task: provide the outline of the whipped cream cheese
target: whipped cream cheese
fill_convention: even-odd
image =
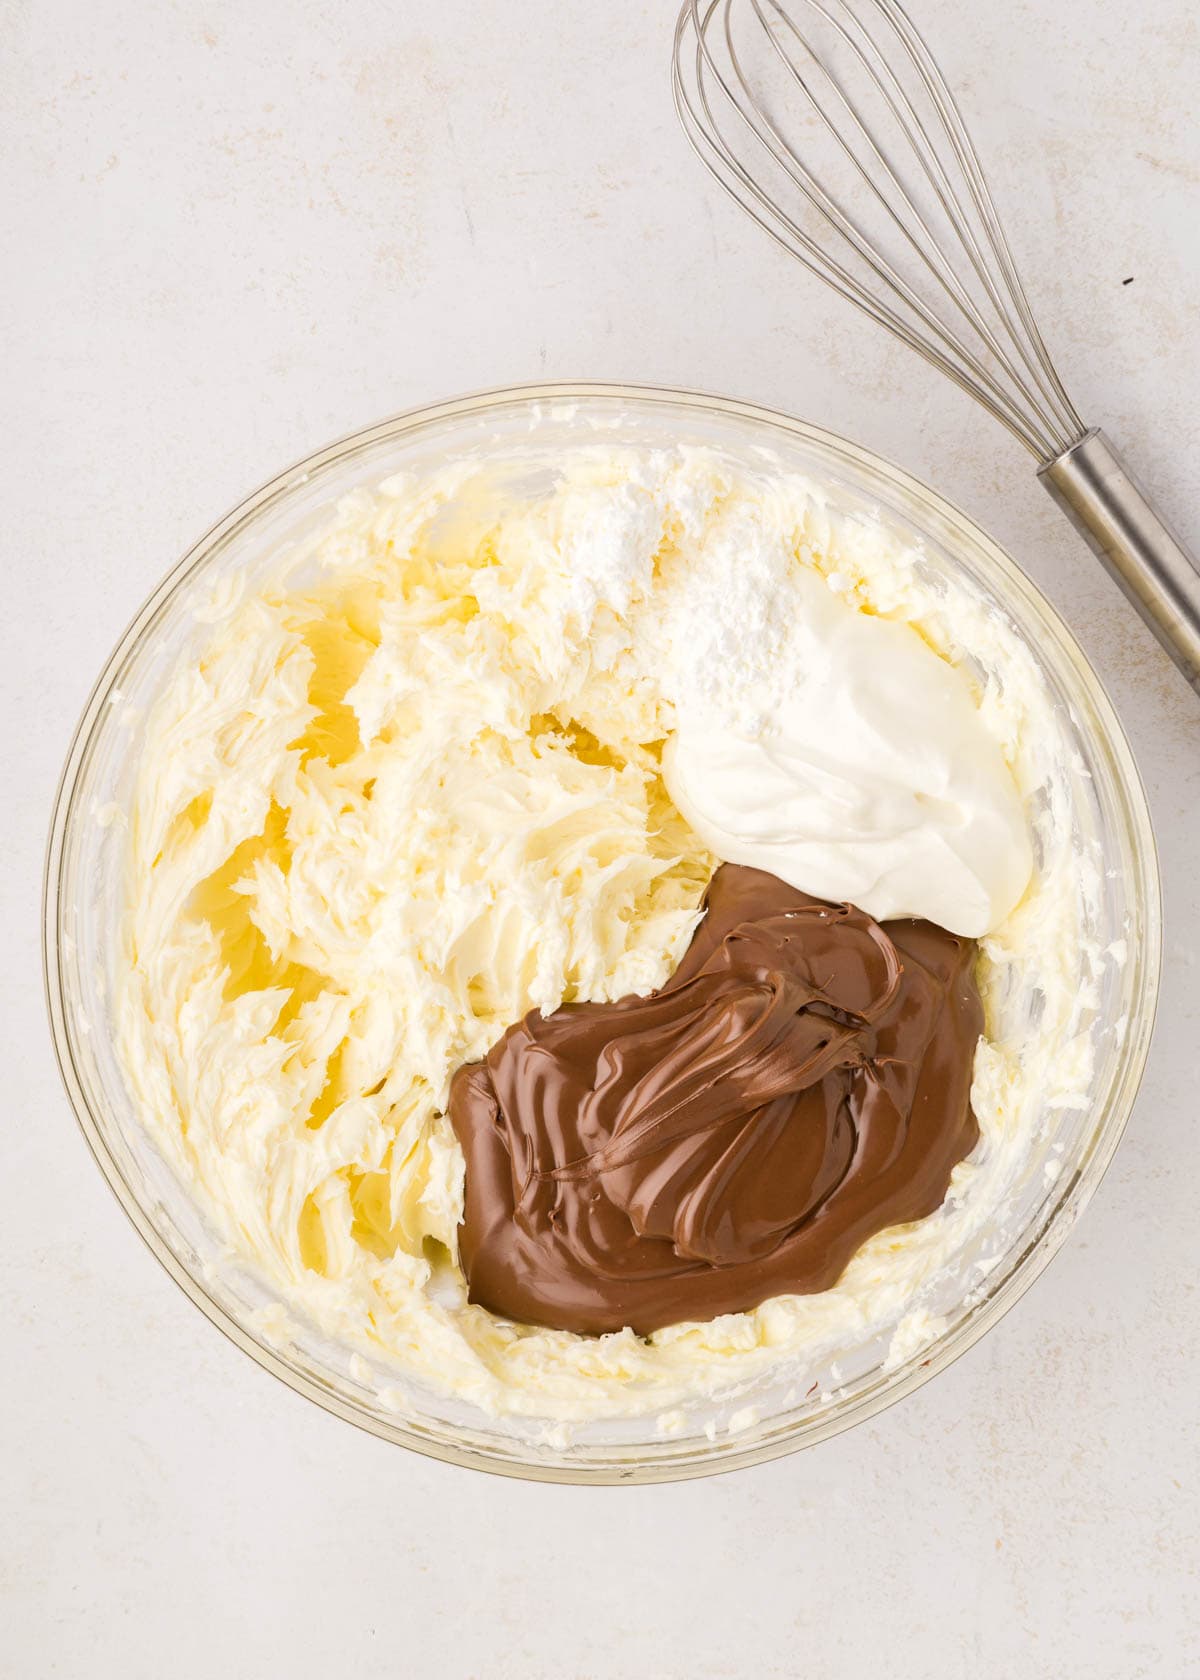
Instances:
[[[964,589],[931,580],[880,526],[840,516],[808,482],[697,450],[648,451],[612,445],[506,462],[467,461],[420,480],[399,477],[346,498],[323,536],[263,577],[223,585],[207,610],[212,636],[201,656],[175,672],[147,719],[129,838],[128,911],[118,1014],[120,1056],[144,1122],[230,1246],[255,1264],[287,1309],[392,1374],[460,1395],[490,1412],[571,1420],[659,1411],[896,1323],[992,1215],[1021,1164],[1044,1100],[1070,1103],[1088,1076],[1084,1054],[1061,1056],[1077,1006],[1080,864],[1056,830],[1045,781],[1051,705],[1017,636]],[[665,983],[688,947],[717,858],[709,843],[791,844],[744,797],[754,755],[732,768],[728,744],[762,741],[771,671],[785,669],[796,631],[780,601],[847,623],[868,612],[927,653],[948,713],[906,787],[902,734],[894,732],[857,829],[828,817],[829,857],[931,917],[935,893],[988,931],[978,974],[989,1030],[977,1053],[972,1100],[981,1136],[936,1214],[867,1241],[833,1288],[702,1323],[592,1337],[510,1324],[469,1303],[457,1256],[464,1159],[446,1117],[450,1078],[528,1011],[647,992]],[[963,822],[931,807],[909,866],[896,836],[912,786],[962,802]],[[787,735],[804,767],[790,797],[813,806],[811,732],[788,715]],[[1038,831],[1039,869],[1015,909],[1028,869],[1024,824]],[[830,727],[853,734],[854,682]],[[970,657],[993,676],[974,683],[950,668]],[[830,878],[800,887],[828,896]]]

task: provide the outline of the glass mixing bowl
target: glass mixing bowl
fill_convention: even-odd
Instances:
[[[54,808],[44,891],[44,963],[53,1037],[63,1077],[82,1130],[107,1180],[144,1240],[194,1303],[258,1363],[333,1413],[392,1441],[458,1464],[534,1479],[582,1482],[646,1482],[718,1472],[810,1445],[876,1413],[943,1369],[1007,1311],[1051,1259],[1098,1185],[1127,1122],[1152,1032],[1161,953],[1161,909],[1155,845],[1144,794],[1125,736],[1095,675],[1062,621],[1020,571],[978,528],[933,492],[856,446],[784,415],[714,397],[644,388],[552,385],[483,393],[401,415],[324,449],[253,494],[196,544],[145,602],[100,676],[74,737]],[[604,438],[650,444],[705,443],[761,465],[764,453],[826,485],[837,507],[880,517],[934,574],[953,575],[1006,615],[1030,650],[1051,696],[1064,739],[1071,825],[1100,862],[1101,891],[1085,912],[1093,951],[1124,941],[1127,960],[1100,966],[1082,1025],[1093,1042],[1094,1062],[1086,1106],[1052,1114],[1003,1207],[1004,1250],[972,1288],[958,1266],[924,1303],[942,1328],[898,1364],[884,1334],[843,1352],[836,1372],[785,1373],[686,1417],[677,1433],[664,1438],[651,1418],[581,1425],[570,1437],[528,1420],[496,1418],[408,1383],[401,1403],[383,1374],[312,1326],[272,1337],[272,1288],[218,1239],[140,1126],[115,1053],[110,1011],[122,903],[123,825],[112,816],[129,807],[138,754],[137,719],[180,659],[201,646],[209,633],[203,605],[222,576],[267,562],[323,521],[343,492],[403,468],[420,471],[480,448],[594,441]]]

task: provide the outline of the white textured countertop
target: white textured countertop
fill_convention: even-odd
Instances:
[[[666,81],[673,0],[254,0],[20,0],[4,9],[4,200],[13,212],[0,355],[13,407],[4,474],[2,1016],[8,1040],[0,1235],[5,1372],[0,1398],[0,1667],[6,1675],[248,1680],[346,1675],[495,1680],[844,1680],[1123,1680],[1200,1675],[1197,1220],[1200,889],[1200,708],[1044,495],[1019,449],[931,370],[869,330],[751,231],[704,180],[676,128]],[[245,491],[320,443],[406,405],[501,382],[573,375],[704,387],[786,408],[861,441],[938,486],[998,537],[1064,611],[1108,685],[1136,748],[1159,828],[1167,904],[1167,965],[1158,1032],[1142,1094],[1116,1164],[1068,1247],[1007,1320],[950,1371],[878,1420],[811,1452],[752,1472],[673,1488],[582,1490],[506,1483],[427,1462],[360,1434],[288,1392],[217,1335],[146,1253],[87,1157],[53,1068],[38,981],[38,888],[49,803],[75,716],[110,645],[168,563]],[[1017,0],[1003,8],[910,0],[964,99],[1052,350],[1085,418],[1108,425],[1186,534],[1200,542],[1200,142],[1195,115],[1200,39],[1194,0]]]

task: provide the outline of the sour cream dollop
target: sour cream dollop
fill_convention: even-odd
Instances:
[[[834,595],[820,577],[797,568],[793,574],[794,612],[772,673],[742,705],[754,723],[737,727],[714,717],[682,715],[664,758],[664,779],[672,799],[707,846],[722,860],[768,871],[805,893],[856,904],[877,919],[919,916],[961,936],[980,937],[998,925],[1016,905],[1029,881],[1032,865],[1028,821],[999,745],[987,731],[965,674],[937,656],[910,625],[855,611]]]

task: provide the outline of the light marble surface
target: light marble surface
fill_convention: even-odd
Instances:
[[[7,1096],[0,1218],[5,1353],[0,1412],[0,1670],[17,1677],[422,1675],[423,1680],[703,1680],[748,1676],[1129,1680],[1200,1675],[1196,1401],[1200,1378],[1196,1277],[1200,710],[1035,483],[1025,456],[949,386],[851,317],[748,229],[704,181],[676,129],[665,78],[673,0],[173,0],[7,0],[3,13],[4,199],[11,216],[0,361],[13,408],[4,472],[2,996]],[[88,1159],[53,1070],[37,975],[37,897],[47,811],[71,726],[109,645],[169,562],[243,492],[316,445],[385,413],[447,393],[542,375],[623,378],[707,387],[787,408],[860,440],[944,489],[1007,546],[1065,612],[1108,684],[1134,743],[1159,824],[1169,947],[1159,1028],[1144,1089],[1116,1164],[1069,1247],[1007,1321],[955,1367],[881,1419],[804,1456],[711,1482],[648,1490],[572,1490],[510,1484],[428,1463],[364,1436],[293,1396],[221,1339],[145,1253]],[[1186,533],[1200,541],[1200,141],[1194,115],[1200,44],[1194,0],[1017,0],[1003,7],[911,0],[962,92],[1048,336],[1082,412],[1111,426]]]

